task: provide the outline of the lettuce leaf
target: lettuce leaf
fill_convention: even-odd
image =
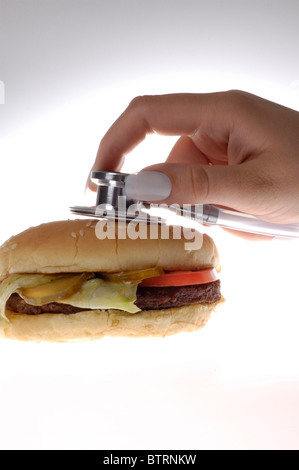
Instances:
[[[130,313],[135,313],[141,310],[133,303],[136,301],[136,294],[138,282],[133,284],[117,283],[108,282],[100,278],[93,278],[83,283],[80,289],[76,293],[60,302],[81,308],[98,309],[116,309],[123,310]]]
[[[10,296],[21,288],[25,288],[34,287],[49,282],[55,278],[55,275],[35,274],[13,274],[3,280],[0,284],[0,317],[1,317],[8,321],[8,320],[5,314],[5,309],[6,303]]]
[[[133,304],[136,300],[136,294],[138,283],[114,283],[98,278],[94,278],[85,281],[77,292],[64,300],[60,299],[55,301],[61,303],[68,304],[82,308],[97,309],[116,309],[123,310],[130,313],[135,313],[141,310]],[[6,303],[10,296],[23,288],[33,287],[50,282],[58,275],[52,274],[48,275],[44,274],[13,274],[0,283],[0,317],[8,321],[5,312]]]

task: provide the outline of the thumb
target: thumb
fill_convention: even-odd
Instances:
[[[133,199],[144,201],[157,202],[165,204],[212,204],[224,206],[236,210],[254,215],[261,209],[260,204],[261,195],[258,187],[262,187],[261,177],[255,182],[253,161],[234,166],[220,165],[210,165],[171,163],[163,163],[150,166],[145,168],[136,175],[131,175],[127,178],[126,187],[127,196]]]

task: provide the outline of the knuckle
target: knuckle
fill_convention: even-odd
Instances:
[[[136,111],[144,109],[144,108],[147,104],[149,100],[149,96],[147,95],[140,95],[135,97],[130,101],[129,105],[129,109],[132,111]]]
[[[223,96],[225,105],[232,110],[234,110],[242,108],[247,102],[249,95],[245,92],[241,90],[233,89],[224,93]]]
[[[195,166],[189,165],[189,186],[192,197],[194,203],[199,203],[208,199],[209,193],[209,189],[210,185],[208,173],[205,170],[204,166]]]
[[[220,108],[224,116],[226,116],[232,127],[236,125],[240,126],[251,121],[252,119],[252,114],[254,111],[255,102],[252,97],[254,96],[250,94],[241,90],[237,90],[233,89],[225,92],[224,91],[221,97]]]
[[[147,95],[141,95],[135,97],[130,103],[127,109],[127,115],[136,123],[142,128],[145,134],[149,134],[153,132],[153,130],[149,122],[150,120],[150,115],[154,97]]]
[[[234,98],[235,97],[241,97],[246,96],[247,93],[241,90],[237,89],[230,89],[232,90],[228,90],[227,93],[230,96]]]

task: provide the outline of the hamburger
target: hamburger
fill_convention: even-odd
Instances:
[[[96,232],[97,222],[93,219],[55,221],[30,228],[10,238],[0,248],[0,336],[13,340],[63,342],[92,340],[107,336],[140,337],[166,336],[182,332],[189,332],[197,330],[205,325],[216,306],[223,301],[218,276],[220,265],[218,251],[212,239],[207,234],[203,234],[201,249],[185,250],[185,238],[176,239],[171,229],[168,240],[161,237],[141,239],[119,238],[115,229],[115,238],[98,239]]]

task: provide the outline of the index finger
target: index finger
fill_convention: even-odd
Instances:
[[[100,143],[95,162],[93,166],[93,170],[115,171],[120,171],[123,162],[124,156],[135,148],[148,134],[155,133],[163,135],[174,136],[191,135],[195,133],[202,119],[208,120],[215,115],[215,106],[218,101],[219,97],[222,93],[194,94],[174,94],[136,97],[127,108],[111,127],[105,135]]]

